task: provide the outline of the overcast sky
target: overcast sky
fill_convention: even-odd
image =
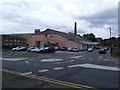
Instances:
[[[74,23],[76,20],[77,24],[77,32],[82,35],[85,33],[94,33],[96,37],[109,38],[109,25],[112,29],[112,36],[118,36],[118,0],[3,0],[0,6],[1,8],[2,6],[2,17],[0,17],[0,20],[2,24],[2,30],[0,33],[4,34],[19,33],[33,33],[34,31],[34,29],[41,29],[41,31],[43,31],[47,28],[48,28],[64,32],[68,33],[69,32],[73,32],[74,27]]]

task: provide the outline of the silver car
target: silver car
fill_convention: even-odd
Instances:
[[[87,48],[89,49],[86,51],[91,52],[93,51],[93,48]]]
[[[73,52],[77,52],[81,50],[77,47],[74,47],[73,50]]]

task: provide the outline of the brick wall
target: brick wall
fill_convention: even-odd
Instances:
[[[65,38],[57,34],[47,34],[43,35],[31,35],[29,38],[29,47],[34,47],[36,43],[36,41],[43,41],[53,43],[58,43],[59,47],[68,47],[66,48],[71,47],[72,47],[72,48],[76,46],[80,48],[81,48],[80,45],[81,44],[76,43]]]

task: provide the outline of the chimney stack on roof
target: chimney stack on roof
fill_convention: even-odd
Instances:
[[[35,33],[40,33],[40,29],[35,29]]]
[[[74,27],[74,34],[77,34],[77,22],[75,22]]]

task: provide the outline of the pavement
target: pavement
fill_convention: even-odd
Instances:
[[[57,51],[56,53],[52,54],[45,54],[26,52],[3,52],[2,60],[3,76],[3,88],[36,88],[71,88],[90,89],[96,89],[111,88],[118,89],[119,87],[118,83],[119,81],[120,63],[117,58],[114,58],[110,57],[109,51],[107,51],[107,54],[99,54],[97,49],[92,52],[83,51],[77,52]],[[26,84],[24,86],[23,83],[25,80]],[[11,79],[10,77],[15,77]]]

